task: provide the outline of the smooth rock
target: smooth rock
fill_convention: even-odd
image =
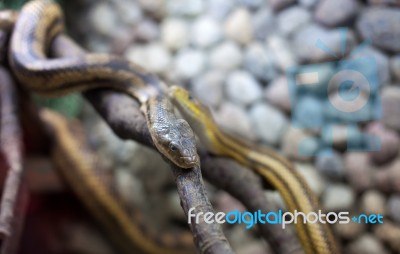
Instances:
[[[260,41],[264,42],[267,37],[272,34],[276,32],[276,26],[277,28],[276,20],[273,13],[272,12],[269,8],[263,8],[259,9],[252,17],[252,24],[253,28],[254,38]]]
[[[166,1],[167,11],[169,15],[174,16],[186,16],[191,17],[199,15],[204,12],[205,8],[205,2],[201,0],[168,0],[170,1]]]
[[[200,101],[206,105],[216,107],[222,102],[223,98],[223,88],[224,82],[226,77],[224,73],[219,71],[214,70],[207,72],[194,81],[192,89],[194,96]]]
[[[326,182],[316,169],[315,167],[310,164],[299,163],[295,163],[295,167],[297,171],[301,174],[313,192],[314,192],[319,196],[322,194],[326,187]]]
[[[103,2],[96,5],[92,8],[90,9],[89,16],[88,17],[91,24],[97,32],[103,35],[110,36],[110,38],[113,34],[113,31],[114,32],[118,22],[116,13],[113,9],[111,5],[105,2]]]
[[[279,111],[275,108],[265,103],[258,103],[250,109],[249,114],[254,127],[254,130],[260,139],[266,143],[272,145],[277,145],[280,141],[288,126],[288,121],[286,117]]]
[[[277,72],[273,58],[273,53],[269,50],[267,50],[264,46],[256,42],[249,45],[245,52],[244,57],[244,68],[254,76],[260,80],[267,82],[275,78],[277,74]]]
[[[400,22],[400,10],[395,8],[377,8],[372,7],[363,11],[358,19],[357,24],[357,30],[361,35],[364,40],[370,40],[373,45],[382,49],[396,52],[400,52],[400,44],[398,43],[400,39],[400,29],[398,29],[398,25]]]
[[[171,61],[171,56],[168,50],[161,44],[156,43],[152,43],[144,46],[133,46],[129,47],[125,53],[126,58],[131,61],[135,62],[139,64],[150,71],[157,73],[162,73],[168,69],[170,65]]]
[[[310,22],[311,18],[311,16],[309,12],[304,8],[298,6],[294,6],[286,9],[282,11],[278,14],[277,18],[279,29],[284,35],[289,36],[291,35],[305,25]]]
[[[163,19],[164,15],[165,17],[166,9],[166,1],[164,0],[140,0],[136,1],[138,2],[140,6],[143,11],[149,14],[157,19]]]
[[[390,62],[390,70],[394,80],[399,82],[400,80],[400,54],[398,54],[391,57]]]
[[[188,41],[188,35],[189,31],[187,23],[184,19],[172,18],[167,18],[162,21],[161,28],[161,39],[164,45],[171,50],[176,50],[182,48],[187,45]]]
[[[292,110],[292,117],[293,125],[298,128],[303,128],[312,130],[320,127],[324,125],[324,118],[323,105],[322,101],[318,99],[313,96],[303,96],[298,98],[295,105]]]
[[[369,157],[367,153],[357,152],[350,153],[346,153],[344,156],[344,160],[346,173],[346,179],[350,184],[355,191],[363,191],[369,189],[373,186],[373,181],[372,174],[373,172],[370,163]]]
[[[234,134],[237,134],[250,140],[255,140],[256,136],[252,128],[251,123],[249,116],[243,108],[233,103],[226,102],[221,105],[219,109],[215,114],[215,118],[217,122],[221,127],[230,132]]]
[[[160,31],[159,24],[150,19],[144,19],[139,22],[138,23],[135,29],[135,38],[140,41],[146,42],[150,42],[155,40],[159,38],[160,34]]]
[[[115,3],[116,8],[116,12],[121,20],[128,25],[136,24],[136,23],[140,21],[143,17],[142,9],[139,7],[137,2],[135,1],[115,0],[112,2]]]
[[[272,51],[274,56],[274,60],[277,64],[277,65],[282,72],[286,72],[288,68],[292,67],[297,65],[297,59],[293,52],[292,51],[290,45],[287,40],[283,37],[279,35],[271,35],[266,39],[267,49],[271,50]]]
[[[396,253],[400,253],[400,240],[399,242],[400,236],[400,226],[396,223],[392,222],[388,220],[385,220],[384,224],[380,224],[375,226],[374,231],[374,235],[383,242],[390,246],[392,250]]]
[[[353,205],[355,201],[355,194],[353,190],[348,186],[343,184],[335,184],[328,186],[322,197],[322,207],[330,211],[349,211]]]
[[[238,103],[245,106],[250,104],[260,99],[262,95],[262,91],[261,86],[256,79],[255,79],[248,73],[244,71],[235,71],[231,73],[227,76],[226,89],[226,93],[229,99],[236,103]]]
[[[175,59],[175,69],[177,77],[184,79],[190,79],[200,75],[204,69],[206,64],[206,57],[202,51],[198,50],[190,49],[186,49],[188,50],[183,50],[178,53]]]
[[[386,54],[379,50],[371,46],[367,46],[358,51],[356,47],[353,51],[352,51],[348,62],[342,62],[342,68],[346,69],[346,66],[352,66],[352,60],[357,61],[367,61],[372,63],[369,65],[364,65],[360,71],[364,77],[369,77],[369,79],[375,78],[377,72],[379,80],[379,87],[373,87],[369,84],[363,84],[366,82],[357,80],[352,74],[352,76],[348,75],[350,80],[354,80],[354,81],[361,89],[365,91],[365,85],[370,85],[371,93],[376,92],[377,88],[381,88],[385,86],[390,80],[390,75],[389,60]]]
[[[237,2],[238,4],[243,6],[252,10],[256,10],[264,5],[265,5],[265,0],[237,0]]]
[[[301,129],[290,127],[283,137],[282,148],[283,153],[290,158],[300,161],[311,161],[312,157],[316,154],[320,146],[319,139],[315,137]]]
[[[345,240],[352,240],[358,237],[366,231],[366,224],[362,223],[350,223],[344,224],[336,223],[332,225],[333,227],[334,233],[341,238]],[[355,215],[359,215],[350,213],[349,216],[351,218]]]
[[[242,63],[243,56],[241,50],[236,43],[235,43],[231,41],[226,41],[220,44],[211,51],[210,58],[210,64],[212,68],[215,68],[220,70],[224,70],[226,71],[234,69],[240,66]]]
[[[211,46],[218,42],[221,39],[222,35],[221,27],[215,19],[209,16],[201,16],[196,20],[192,26],[191,33],[191,41],[196,47],[206,48]]]
[[[377,214],[386,215],[386,199],[384,195],[376,190],[369,190],[365,192],[364,192],[361,197],[361,205],[360,203],[361,208],[361,212],[365,213],[366,214]]]
[[[321,0],[317,6],[315,11],[314,16],[317,21],[323,25],[331,27],[342,25],[348,23],[351,19],[355,17],[361,5],[355,0],[337,0],[333,1],[327,0]]]
[[[352,254],[389,254],[388,250],[383,246],[383,244],[372,235],[368,233],[366,233],[354,241],[348,244],[345,249],[345,253]]]
[[[315,166],[321,174],[325,176],[328,179],[332,181],[333,180],[341,180],[344,176],[345,171],[344,167],[344,163],[342,158],[339,153],[333,150],[329,149],[324,149],[326,150],[320,150],[316,155],[315,162]]]
[[[336,60],[336,58],[332,56],[323,50],[317,47],[316,43],[323,44],[333,52],[337,57],[342,56],[342,50],[341,46],[343,42],[342,39],[343,32],[339,29],[333,29],[329,30],[317,25],[313,24],[307,26],[303,28],[294,35],[293,43],[292,48],[294,48],[296,54],[299,58],[300,61],[309,62],[313,63],[325,61]],[[346,50],[345,54],[351,51],[354,46],[355,42],[355,37],[353,32],[350,29],[345,35]]]
[[[400,143],[400,139],[397,133],[390,129],[385,128],[382,123],[378,122],[369,123],[366,129],[366,132],[377,137],[381,144],[381,149],[377,151],[374,151],[369,154],[373,162],[377,164],[383,164],[389,162],[397,156],[399,151]]]
[[[383,123],[388,127],[393,129],[397,131],[400,131],[400,116],[399,118],[400,112],[400,87],[388,86],[383,88],[381,96],[382,104]]]
[[[270,6],[274,11],[278,11],[296,2],[294,1],[296,0],[269,0],[268,3]]]
[[[251,42],[253,37],[253,33],[251,19],[251,15],[249,11],[245,8],[240,7],[233,11],[227,18],[224,24],[224,32],[227,37],[228,38],[242,45],[246,45]]]
[[[218,20],[222,20],[231,12],[235,5],[235,2],[230,0],[207,0],[207,10],[210,15]]]
[[[400,223],[400,195],[398,194],[392,194],[388,200],[387,207],[388,214],[395,222]]]
[[[269,103],[277,107],[287,113],[291,111],[290,98],[289,93],[288,82],[286,76],[280,76],[272,81],[266,88],[265,91],[265,97]]]
[[[298,0],[298,1],[300,5],[309,9],[313,9],[321,0]]]

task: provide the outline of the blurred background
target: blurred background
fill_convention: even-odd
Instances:
[[[157,74],[169,84],[179,84],[191,90],[194,96],[211,108],[218,123],[227,130],[251,141],[272,147],[289,158],[319,196],[322,206],[328,211],[348,211],[352,214],[372,213],[384,215],[384,224],[368,225],[355,223],[333,225],[334,231],[343,244],[344,253],[400,253],[400,161],[399,157],[400,105],[400,5],[399,1],[383,0],[360,1],[356,0],[170,0],[71,0],[62,2],[66,17],[68,34],[90,51],[118,54]],[[159,225],[182,227],[186,219],[180,208],[172,177],[166,165],[156,153],[133,142],[120,141],[87,103],[77,94],[58,100],[38,98],[38,102],[60,111],[69,116],[80,118],[85,127],[103,168],[113,175],[118,191],[126,201],[138,204]],[[66,253],[114,253],[93,225],[87,225],[87,220],[73,220],[71,224],[62,230]],[[246,230],[244,225],[228,226],[223,227],[230,242],[238,253],[271,253],[266,242],[260,239],[256,230]],[[216,209],[224,211],[245,210],[242,205],[225,192],[207,184],[209,196]],[[303,72],[317,73],[322,90],[298,91],[299,80],[295,74]],[[350,113],[335,110],[349,101],[340,97],[343,91],[365,100],[365,106]],[[346,69],[353,71],[344,78],[352,82],[347,86],[334,75]],[[273,191],[265,191],[267,197],[283,205],[278,194]],[[44,167],[41,160],[33,158],[31,162],[41,173]],[[23,239],[27,246],[37,246],[29,238],[29,229]],[[45,253],[65,253],[53,246]],[[22,247],[22,253],[29,253],[34,247]],[[39,221],[31,220],[31,226],[44,218],[38,215]],[[14,9],[23,3],[12,2]],[[365,65],[353,65],[358,61]],[[56,183],[53,192],[58,193]]]

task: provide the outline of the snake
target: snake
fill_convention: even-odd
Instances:
[[[253,170],[258,174],[264,177],[281,195],[286,205],[288,211],[292,212],[296,210],[307,214],[311,212],[317,212],[321,210],[319,205],[318,198],[315,194],[309,187],[305,180],[294,168],[292,164],[285,158],[271,149],[250,143],[235,136],[219,128],[215,121],[209,108],[191,96],[187,90],[178,86],[171,86],[169,93],[172,102],[177,108],[182,115],[188,122],[208,152],[215,155],[228,157]],[[299,222],[295,224],[297,234],[304,249],[307,254],[333,254],[340,253],[332,233],[327,224],[317,223],[312,224]]]
[[[20,12],[0,11],[0,28],[11,31],[8,54],[9,67],[20,84],[39,95],[55,97],[62,96],[74,92],[82,92],[94,89],[103,88],[110,89],[124,93],[138,101],[154,144],[161,154],[174,164],[183,169],[188,169],[199,166],[199,157],[197,153],[195,136],[187,122],[175,116],[171,102],[165,94],[167,86],[155,76],[136,64],[114,55],[87,53],[69,57],[53,58],[49,57],[48,50],[51,44],[64,30],[63,14],[59,6],[51,0],[33,0],[24,5]],[[89,170],[90,166],[85,157],[80,154],[79,143],[75,141],[76,137],[70,134],[60,118],[48,113],[43,113],[43,121],[47,122],[53,129],[56,138],[55,159],[68,183],[87,207],[101,223],[110,237],[123,253],[131,253],[136,250],[148,253],[194,253],[193,249],[186,249],[188,241],[183,237],[172,237],[166,234],[158,236],[145,234],[145,227],[130,217],[118,201],[108,192],[106,187],[99,177]]]
[[[55,97],[74,92],[82,92],[99,88],[106,88],[122,92],[137,100],[144,115],[154,144],[159,151],[169,160],[180,168],[189,169],[199,165],[199,158],[196,148],[196,142],[194,134],[186,121],[175,116],[172,105],[166,95],[167,85],[153,74],[148,72],[140,66],[115,55],[90,53],[74,56],[58,58],[50,58],[47,51],[54,38],[64,31],[63,14],[59,5],[50,0],[33,0],[23,6],[15,23],[11,36],[9,50],[9,64],[17,80],[31,91],[41,95]]]

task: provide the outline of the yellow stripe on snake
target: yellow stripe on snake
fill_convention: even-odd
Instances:
[[[317,196],[311,190],[301,175],[295,171],[291,163],[271,150],[263,147],[252,145],[222,131],[216,124],[210,111],[203,105],[191,97],[188,91],[180,87],[174,86],[170,88],[170,96],[173,103],[179,110],[183,116],[189,123],[208,151],[216,155],[230,157],[245,166],[253,170],[257,173],[262,176],[277,189],[282,196],[289,211],[297,210],[305,213],[316,212],[320,209]],[[329,254],[338,253],[337,247],[332,234],[327,224],[315,223],[316,224],[305,223],[296,223],[296,230],[304,249],[307,254]]]

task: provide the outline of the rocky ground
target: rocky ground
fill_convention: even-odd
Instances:
[[[346,253],[400,253],[400,161],[399,157],[400,105],[400,5],[394,1],[378,0],[359,1],[353,0],[232,0],[148,0],[110,0],[92,1],[86,0],[66,2],[69,31],[76,39],[91,51],[117,53],[159,75],[170,84],[177,83],[190,89],[195,97],[211,107],[219,124],[233,133],[274,148],[289,157],[320,197],[323,207],[329,211],[349,211],[353,214],[368,213],[379,213],[385,216],[383,225],[365,225],[354,223],[334,226],[335,232],[342,241]],[[374,117],[371,107],[364,112],[368,116],[348,131],[345,124],[338,124],[330,140],[325,140],[320,130],[295,128],[296,123],[329,113],[321,111],[327,101],[310,97],[295,104],[299,114],[295,114],[288,87],[288,69],[292,67],[343,60],[355,60],[360,57],[371,57],[376,64],[376,69],[362,69],[376,78],[379,85],[373,93],[381,100],[383,117]],[[161,158],[153,152],[133,142],[121,142],[95,114],[89,106],[85,106],[82,117],[91,139],[107,168],[113,171],[121,193],[129,201],[136,202],[158,217],[166,217],[184,220],[172,182],[172,177]],[[258,239],[255,232],[248,232],[241,225],[229,228],[227,234],[238,253],[268,253],[265,243]],[[346,151],[347,140],[358,140],[362,132],[380,137],[382,148],[379,152]],[[210,198],[219,209],[244,209],[227,194],[209,186]],[[327,82],[343,65],[337,62],[319,69],[321,79]],[[314,156],[305,156],[299,153],[298,145],[306,138],[311,139],[301,149]],[[326,47],[322,50],[315,45],[320,40]],[[333,150],[325,145],[332,142]],[[329,94],[336,96],[337,88]],[[341,27],[347,27],[346,34]]]

